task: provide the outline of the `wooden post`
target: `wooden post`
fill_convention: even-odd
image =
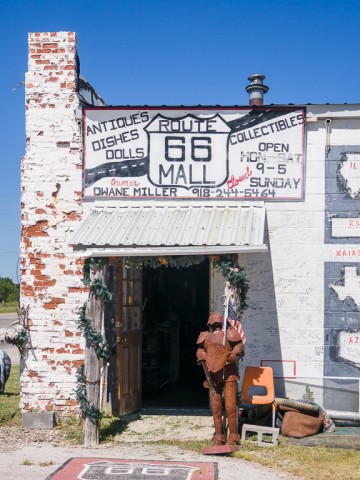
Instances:
[[[85,358],[84,373],[86,380],[86,395],[90,406],[93,405],[96,409],[100,409],[100,391],[101,369],[100,362],[94,349],[87,340],[85,348]],[[85,310],[86,316],[91,322],[92,326],[97,332],[101,332],[104,309],[104,303],[102,299],[96,298],[94,294],[90,293]],[[100,438],[100,428],[99,419],[95,419],[85,416],[83,426],[83,441],[84,445],[90,445],[99,444]],[[89,274],[92,282],[95,278],[103,281],[103,273],[100,267]]]

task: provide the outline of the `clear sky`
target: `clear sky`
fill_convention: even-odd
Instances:
[[[25,118],[23,81],[27,66],[27,33],[39,31],[75,31],[78,35],[81,73],[109,104],[168,105],[248,105],[248,95],[245,90],[248,74],[261,73],[266,75],[265,84],[271,88],[265,98],[267,104],[346,103],[360,103],[360,0],[112,0],[0,0],[0,58],[1,64],[0,97],[2,106],[0,120],[1,162],[0,189],[0,275],[17,281],[19,246],[20,161],[25,152]]]

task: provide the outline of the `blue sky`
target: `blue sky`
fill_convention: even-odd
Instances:
[[[27,33],[33,31],[74,31],[78,33],[81,73],[109,104],[186,105],[248,105],[248,96],[245,90],[248,74],[264,72],[270,91],[265,97],[268,104],[309,103],[357,103],[360,99],[360,37],[360,1],[356,0],[206,0],[96,0],[62,0],[58,2],[51,0],[0,0],[0,55],[1,67],[0,96],[2,108],[0,119],[1,161],[0,190],[0,276],[17,280],[19,244],[20,161],[25,152],[25,128],[24,87],[20,85],[27,69]]]

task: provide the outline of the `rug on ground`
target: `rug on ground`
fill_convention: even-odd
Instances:
[[[122,480],[130,479],[135,480],[158,480],[164,476],[167,480],[218,480],[218,470],[216,462],[196,462],[143,460],[130,460],[88,457],[79,457],[70,459],[45,480]]]

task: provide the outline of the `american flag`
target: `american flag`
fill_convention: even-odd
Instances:
[[[229,298],[228,305],[228,313],[227,320],[230,325],[237,330],[241,337],[242,343],[245,344],[246,340],[246,338],[242,327],[240,318],[238,316],[230,299]]]

